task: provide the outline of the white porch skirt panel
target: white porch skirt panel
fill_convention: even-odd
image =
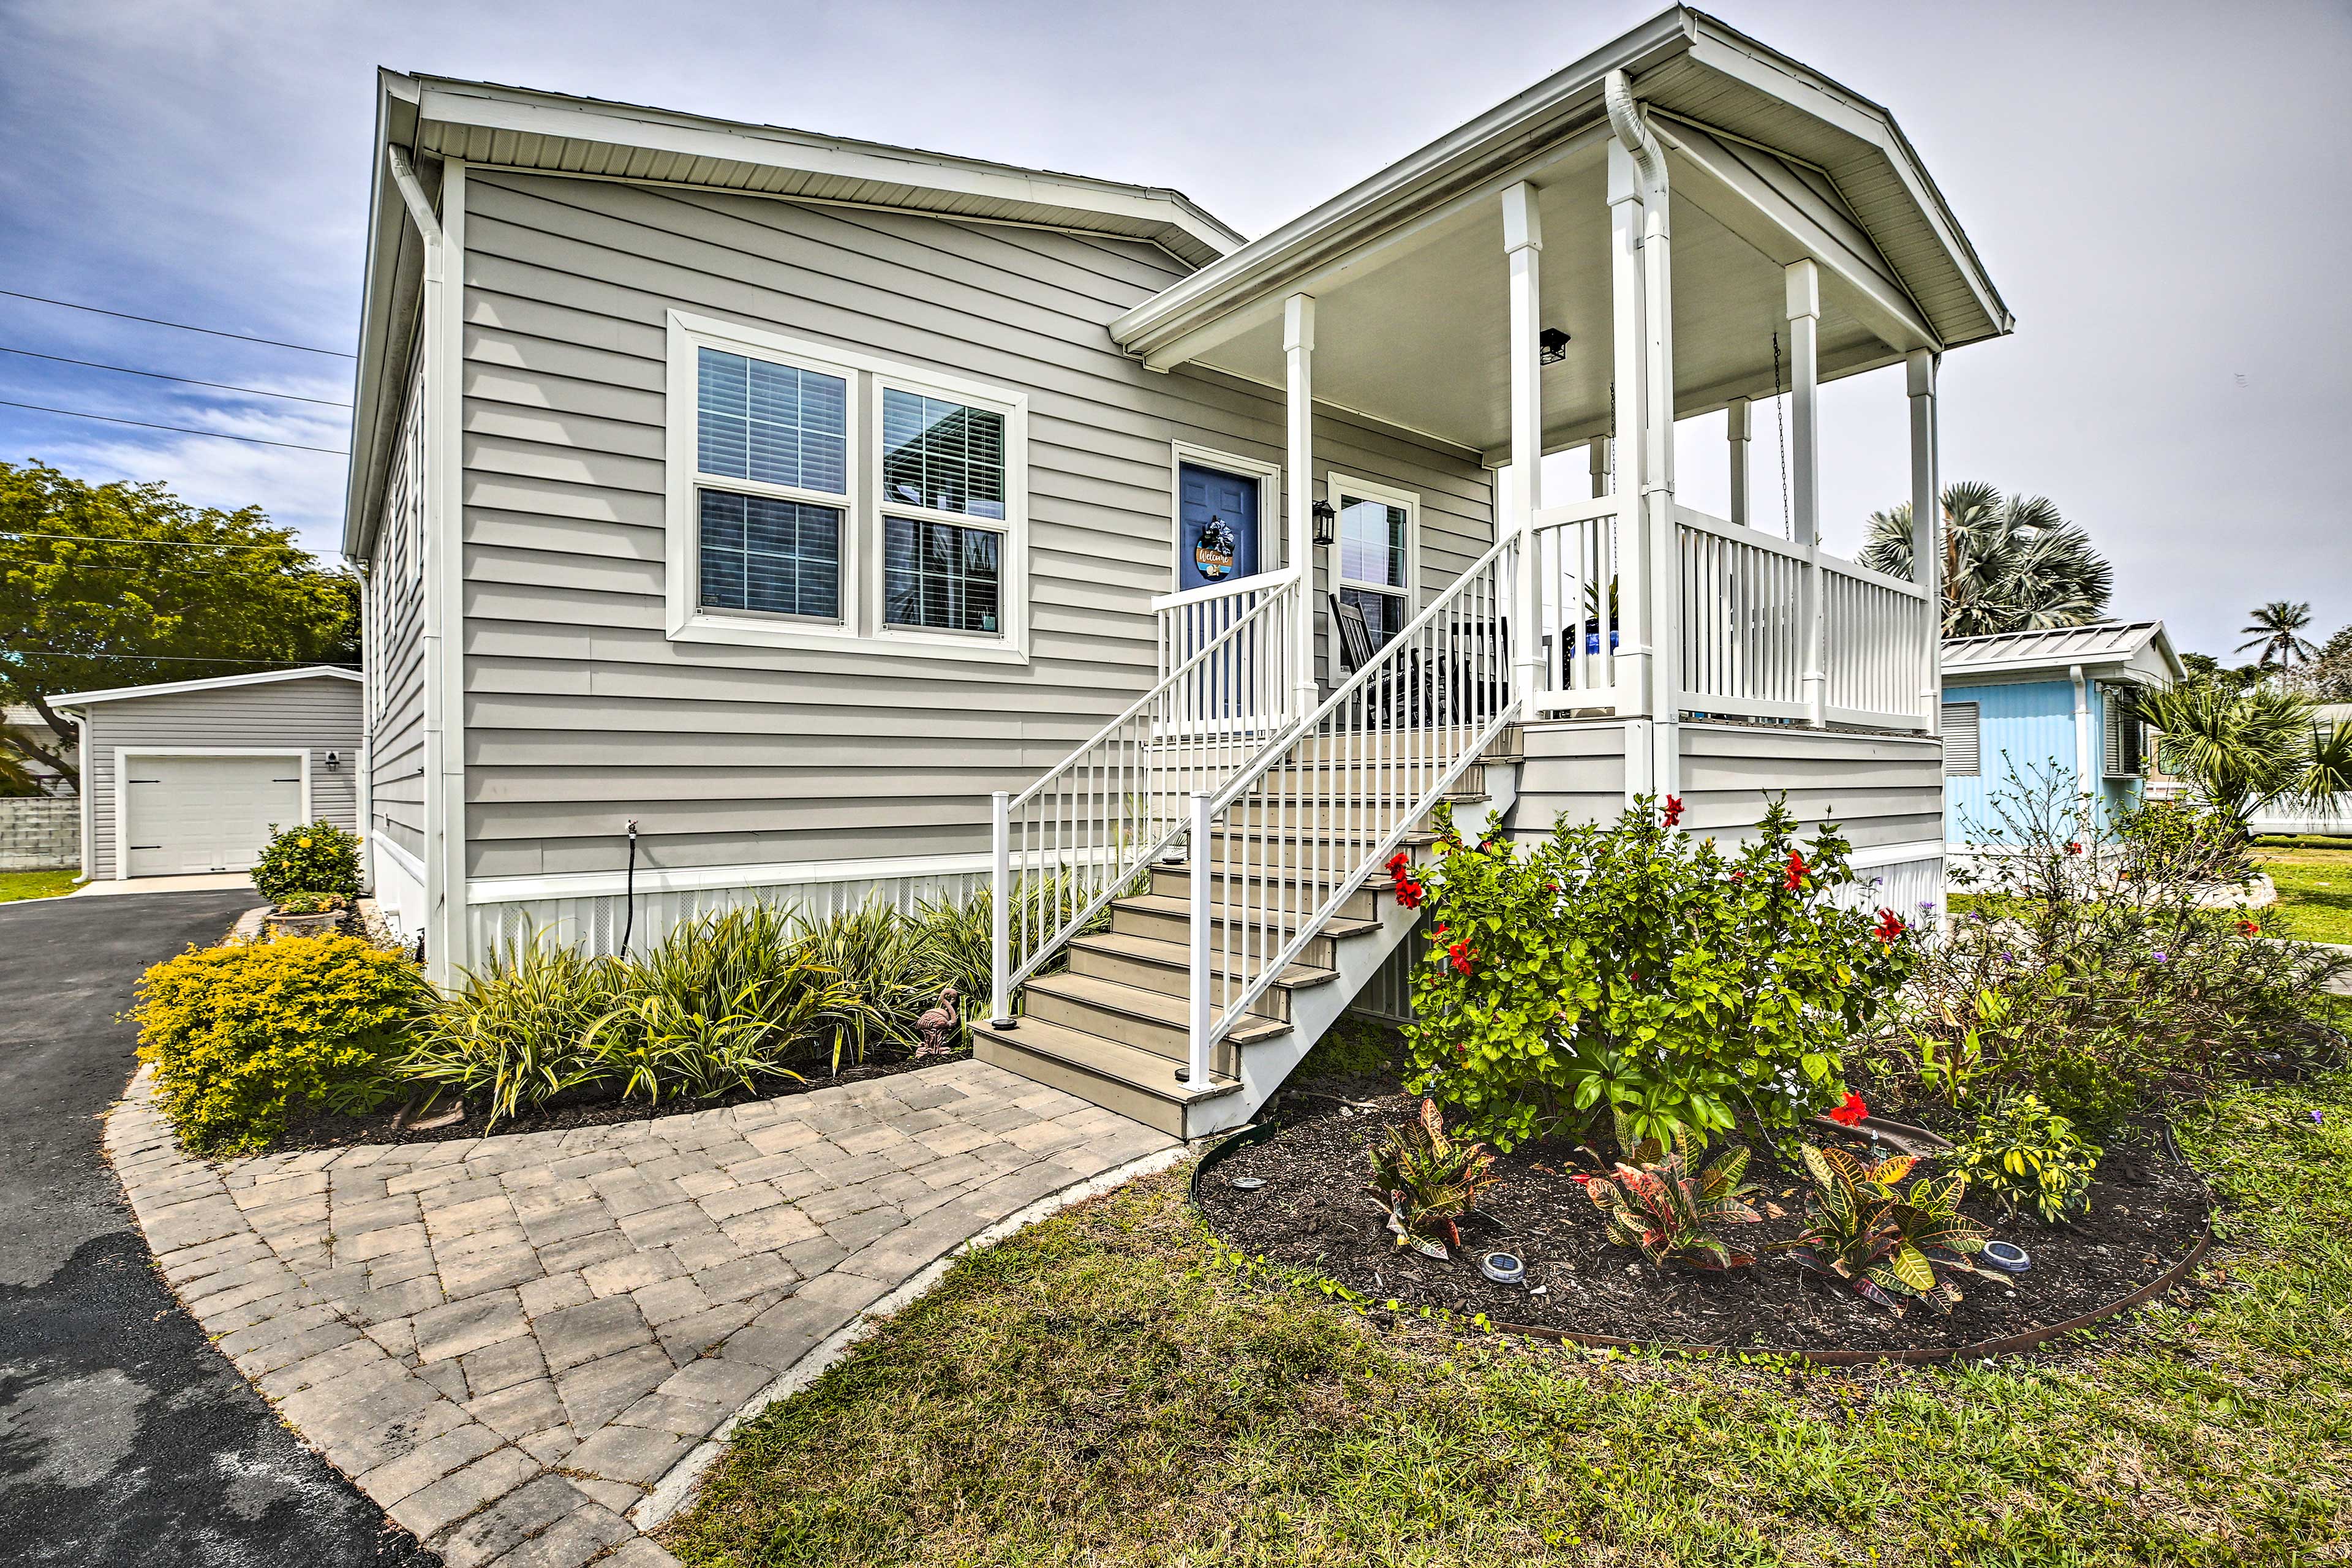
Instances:
[[[1943,846],[1913,844],[1884,847],[1853,854],[1857,882],[1838,893],[1840,903],[1864,910],[1892,909],[1916,928],[1925,923],[1931,932],[1938,929],[1945,910]],[[1402,1023],[1412,1019],[1412,984],[1413,969],[1426,947],[1418,931],[1392,952],[1349,1007],[1352,1013],[1384,1023]],[[1922,910],[1922,904],[1932,904],[1933,913]]]
[[[625,930],[631,952],[641,956],[677,927],[709,911],[759,902],[793,910],[813,920],[851,910],[875,900],[910,911],[920,899],[966,898],[986,887],[987,873],[922,871],[900,875],[800,880],[763,879],[727,886],[649,889],[642,879],[636,894],[634,927],[629,924],[626,896],[617,893],[502,898],[495,884],[476,883],[468,889],[469,951],[477,966],[530,940],[533,934],[597,954],[617,953]]]
[[[380,916],[412,941],[423,931],[425,919],[425,895],[422,863],[381,831],[373,831],[368,847],[372,887]]]

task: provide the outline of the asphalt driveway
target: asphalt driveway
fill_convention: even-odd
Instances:
[[[205,1568],[267,1564],[321,1568],[360,1564],[425,1568],[438,1560],[386,1524],[378,1510],[284,1427],[163,1287],[100,1150],[100,1113],[119,1096],[134,1065],[134,1031],[118,1019],[141,969],[193,942],[212,942],[254,897],[247,891],[26,901],[0,907],[0,1543],[9,1563]]]

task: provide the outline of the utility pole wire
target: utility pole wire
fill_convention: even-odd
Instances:
[[[0,295],[145,323],[334,357],[357,358],[349,352],[322,348],[124,312],[8,289],[0,289]]]

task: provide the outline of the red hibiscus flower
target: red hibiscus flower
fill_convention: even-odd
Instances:
[[[1678,796],[1669,795],[1666,799],[1664,814],[1664,826],[1670,828],[1677,826],[1685,809],[1684,804]]]
[[[1873,933],[1882,943],[1890,944],[1902,936],[1907,928],[1905,921],[1891,910],[1882,909]]]
[[[1442,935],[1447,932],[1449,929],[1447,922],[1437,922],[1433,928],[1433,934]]]
[[[1399,851],[1391,856],[1384,865],[1393,879],[1401,873],[1403,868],[1410,864],[1410,857],[1406,852]]]
[[[1408,909],[1418,909],[1425,900],[1426,889],[1422,883],[1409,879],[1403,879],[1397,883],[1394,890],[1396,899],[1402,907]]]
[[[2237,923],[2242,933],[2249,936],[2259,935],[2261,928],[2258,923],[2252,921],[2241,919]]]
[[[1859,1094],[1849,1090],[1841,1105],[1828,1112],[1829,1118],[1842,1125],[1851,1127],[1856,1125],[1869,1114],[1867,1105]]]
[[[1801,852],[1792,850],[1787,862],[1784,881],[1784,890],[1795,890],[1801,888],[1807,875],[1808,868]]]
[[[2078,841],[2068,842],[2065,852],[2071,856],[2080,855],[2083,851],[2083,845]]]
[[[1744,882],[1747,874],[1744,869],[1735,869],[1730,874],[1730,879],[1734,882]]]
[[[1473,954],[1465,940],[1450,944],[1447,949],[1448,959],[1454,968],[1459,973],[1465,975],[1471,973],[1473,966]]]

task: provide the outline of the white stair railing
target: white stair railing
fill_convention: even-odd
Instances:
[[[1046,773],[1017,795],[997,792],[992,798],[992,1019],[1010,1022],[1013,993],[1188,828],[1191,796],[1220,786],[1279,733],[1284,723],[1292,616],[1304,612],[1296,577],[1241,597],[1222,595],[1213,630],[1203,624],[1184,631],[1184,648],[1152,688]]]
[[[1222,784],[1192,795],[1189,847],[1191,883],[1188,1080],[1207,1082],[1213,1048],[1515,717],[1520,706],[1511,686],[1510,629],[1504,617],[1518,561],[1516,534],[1494,545],[1276,745],[1269,746]]]

